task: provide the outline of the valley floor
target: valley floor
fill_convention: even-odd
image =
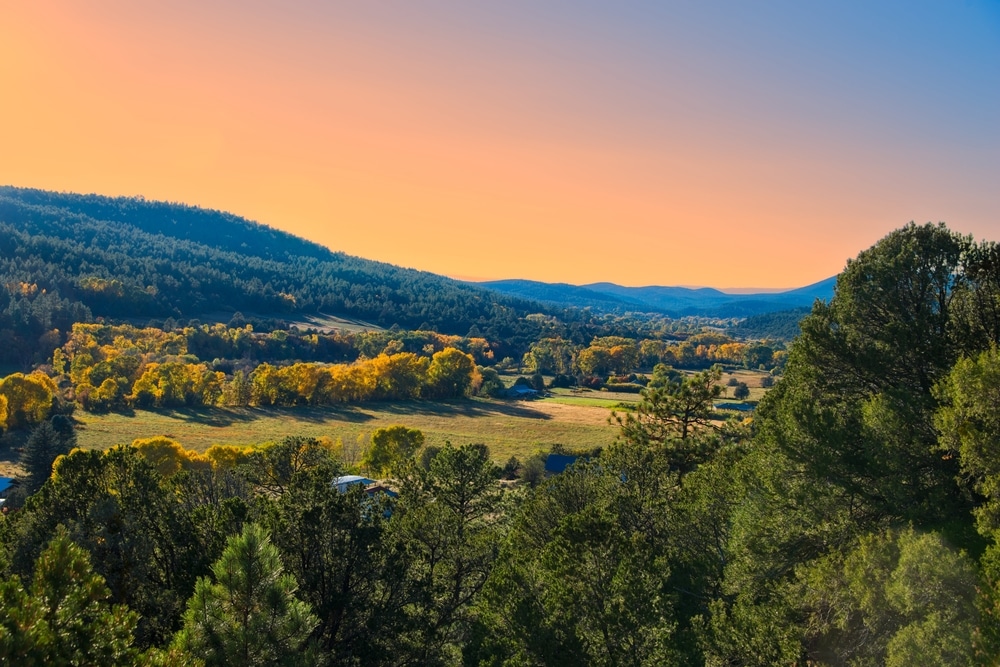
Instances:
[[[428,445],[482,443],[489,446],[493,459],[501,462],[513,455],[523,459],[536,451],[559,444],[575,450],[611,445],[619,429],[608,423],[609,409],[601,406],[573,405],[548,401],[515,402],[480,399],[463,399],[442,402],[416,401],[323,407],[276,408],[211,408],[149,411],[137,410],[128,415],[118,414],[97,415],[76,411],[79,446],[86,448],[101,448],[159,435],[171,437],[190,450],[203,451],[213,444],[253,444],[295,436],[341,438],[345,444],[366,443],[374,429],[396,424],[422,430]]]

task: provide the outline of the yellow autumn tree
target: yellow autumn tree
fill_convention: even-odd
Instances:
[[[250,454],[254,451],[254,447],[248,446],[214,444],[207,449],[203,457],[210,462],[213,469],[220,470],[230,470],[243,463],[245,463],[249,460]]]
[[[281,387],[281,377],[276,367],[270,364],[264,363],[256,367],[250,376],[251,390],[251,405],[258,406],[278,405]]]
[[[183,470],[204,470],[212,467],[212,462],[207,458],[195,452],[186,449],[179,443],[164,436],[157,436],[151,438],[134,440],[132,445],[140,454],[156,467],[159,473],[165,477],[169,477]]]
[[[396,471],[415,455],[424,443],[424,435],[420,430],[408,428],[402,425],[394,425],[377,429],[371,435],[371,441],[362,458],[361,466],[371,474],[378,477],[391,474]]]
[[[367,362],[369,372],[374,376],[375,384],[374,398],[378,400],[398,400],[418,397],[421,385],[426,381],[426,376],[430,362],[426,357],[421,357],[413,353],[403,352],[398,354],[388,355],[383,354]]]
[[[209,370],[204,364],[186,364],[178,362],[149,363],[143,373],[134,383],[130,399],[134,405],[141,407],[176,407],[201,404],[212,405],[216,403],[221,395],[223,382],[225,377],[222,373]]]
[[[313,404],[319,402],[319,395],[317,391],[326,374],[320,365],[309,363],[297,363],[278,370],[279,384],[284,403]]]
[[[447,398],[463,396],[467,393],[477,378],[478,372],[473,357],[454,348],[447,348],[440,352],[434,353],[427,371],[427,382],[423,392],[429,397]]]
[[[6,417],[7,427],[14,429],[27,427],[41,422],[49,416],[57,390],[56,384],[47,376],[37,371],[30,374],[15,373],[0,380],[0,396],[5,397],[7,404]]]

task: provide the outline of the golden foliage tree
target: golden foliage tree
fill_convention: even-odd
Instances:
[[[156,467],[157,471],[165,477],[169,477],[183,470],[204,470],[212,467],[212,461],[197,453],[186,449],[177,442],[164,436],[158,436],[150,438],[133,440],[132,446],[145,458]]]
[[[0,380],[0,395],[6,399],[6,423],[9,428],[21,428],[40,423],[48,417],[52,407],[57,388],[53,381],[46,375],[37,371],[30,374],[15,373]]]

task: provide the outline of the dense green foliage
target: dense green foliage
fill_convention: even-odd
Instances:
[[[280,317],[284,314],[321,312],[357,318],[386,327],[427,328],[462,335],[475,326],[491,341],[508,341],[515,348],[538,334],[538,324],[522,316],[534,312],[551,312],[546,307],[431,274],[336,253],[285,233],[223,213],[174,204],[151,202],[138,198],[111,198],[0,187],[0,283],[6,287],[8,301],[0,313],[0,337],[8,343],[0,347],[0,362],[19,363],[44,360],[53,348],[39,349],[38,338],[55,329],[66,332],[72,323],[98,316],[124,318],[195,318],[224,308]],[[586,322],[590,316],[558,311],[563,320]]]
[[[199,579],[183,617],[184,625],[174,640],[178,650],[202,659],[207,667],[222,667],[232,664],[260,667],[310,665],[317,659],[304,646],[318,622],[308,604],[294,597],[297,585],[293,576],[284,572],[279,552],[261,526],[247,523],[240,535],[230,538],[220,558],[212,567],[214,582],[207,578]]]
[[[729,329],[730,335],[744,340],[763,339],[773,339],[790,341],[800,334],[800,321],[811,312],[809,308],[796,308],[793,309],[755,315],[748,317]]]
[[[346,471],[335,446],[299,438],[251,449],[214,447],[201,458],[164,442],[143,442],[102,452],[74,451],[57,461],[54,473],[21,509],[0,518],[1,594],[31,611],[49,594],[21,582],[51,578],[46,544],[89,552],[93,573],[81,565],[79,578],[92,592],[86,617],[99,631],[109,614],[121,617],[121,635],[103,635],[132,659],[162,664],[168,660],[276,664],[276,653],[311,664],[532,666],[543,665],[974,665],[1000,662],[1000,421],[996,414],[1000,385],[1000,252],[934,225],[908,225],[849,262],[830,304],[817,302],[788,354],[783,373],[752,418],[719,424],[710,407],[720,388],[718,367],[686,376],[660,365],[643,389],[637,410],[619,416],[620,436],[612,447],[583,456],[561,474],[546,477],[537,466],[523,474],[531,483],[508,487],[482,445],[417,450],[421,439],[403,426],[381,435],[366,460],[390,474],[399,499],[358,485],[341,494],[332,481]],[[6,604],[0,617],[0,646],[20,656],[66,649],[45,632],[18,635],[18,612]],[[645,353],[632,341],[610,336],[592,341],[593,357],[611,363]],[[539,363],[575,363],[557,337],[547,337],[531,352]],[[757,343],[742,348],[744,363],[752,364],[771,347]],[[692,350],[733,344],[705,332]]]
[[[76,436],[70,419],[58,414],[50,421],[44,421],[33,430],[24,447],[20,460],[21,467],[24,472],[23,488],[18,490],[29,495],[39,490],[52,473],[53,465],[58,457],[69,453],[76,443]]]
[[[87,552],[74,544],[64,532],[60,530],[36,561],[31,586],[26,590],[17,577],[11,577],[0,584],[0,657],[5,664],[41,665],[106,665],[113,667],[135,664],[137,653],[133,647],[133,636],[137,615],[122,604],[108,605],[109,592],[101,576],[93,572]]]

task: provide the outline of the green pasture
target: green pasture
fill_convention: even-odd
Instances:
[[[600,391],[585,389],[575,389],[555,388],[548,391],[549,395],[541,399],[542,402],[555,403],[566,405],[599,408],[607,410],[620,409],[622,404],[633,405],[641,399],[641,395],[633,393]]]

